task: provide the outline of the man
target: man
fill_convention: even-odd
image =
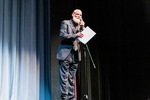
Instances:
[[[57,53],[57,57],[59,64],[59,68],[60,84],[61,96],[62,100],[76,100],[75,93],[75,77],[77,70],[79,62],[80,60],[81,62],[81,54],[79,42],[77,39],[79,37],[83,38],[83,34],[81,33],[83,29],[85,24],[83,20],[82,19],[82,11],[79,9],[75,9],[72,14],[72,19],[68,20],[64,20],[61,22],[60,31],[60,37],[61,41],[59,46],[58,49]]]

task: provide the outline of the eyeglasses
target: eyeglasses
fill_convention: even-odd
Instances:
[[[81,13],[74,12],[75,15],[83,16],[82,15]]]

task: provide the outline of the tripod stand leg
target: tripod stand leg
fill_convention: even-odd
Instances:
[[[92,57],[89,49],[87,44],[85,44],[88,52],[91,60],[94,67],[95,69],[96,67]]]

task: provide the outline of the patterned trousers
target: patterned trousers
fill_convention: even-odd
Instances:
[[[62,100],[76,100],[75,97],[75,76],[77,71],[78,65],[78,60],[76,60],[76,59],[75,55],[76,56],[74,52],[69,53],[71,54],[66,58],[67,59],[63,61],[59,60],[59,70],[60,84],[61,96]]]

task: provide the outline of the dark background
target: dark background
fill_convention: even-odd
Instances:
[[[90,70],[90,90],[91,90],[90,94],[91,100],[149,100],[150,98],[150,38],[150,28],[149,30],[150,24],[150,1],[146,0],[107,0],[103,1],[79,0],[67,0],[63,1],[55,0],[51,0],[51,30],[52,34],[51,38],[55,38],[55,41],[59,41],[58,35],[59,33],[60,22],[65,19],[70,19],[72,11],[76,8],[80,8],[83,12],[83,18],[87,26],[91,27],[97,34],[94,38],[92,38],[88,44],[92,55],[97,67],[98,68],[94,69],[91,63]],[[52,42],[53,49],[52,54],[58,46],[58,42]],[[81,86],[80,89],[86,89]],[[84,81],[82,79],[81,83]]]

